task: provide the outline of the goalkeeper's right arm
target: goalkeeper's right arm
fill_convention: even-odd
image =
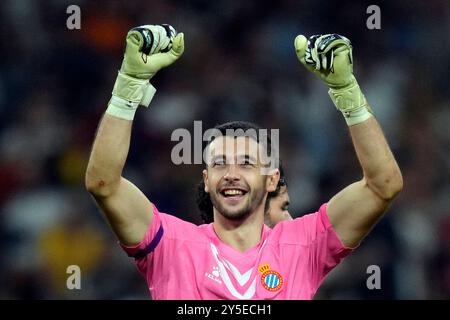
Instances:
[[[157,71],[175,62],[182,54],[184,50],[184,39],[182,33],[177,34],[173,28],[167,25],[147,25],[132,29],[128,32],[126,40],[126,47],[122,64],[115,83],[112,96],[105,114],[100,123],[92,149],[85,177],[86,188],[93,196],[108,220],[113,230],[121,242],[126,245],[133,245],[139,243],[143,238],[152,218],[152,207],[150,202],[140,190],[130,182],[122,177],[122,172],[128,153],[131,134],[132,122],[138,105],[148,106],[156,90],[151,85],[149,81]]]

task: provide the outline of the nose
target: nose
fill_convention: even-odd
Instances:
[[[223,178],[227,181],[236,181],[240,180],[239,174],[237,173],[237,169],[235,165],[233,164],[231,164],[227,166],[227,171],[225,174]]]

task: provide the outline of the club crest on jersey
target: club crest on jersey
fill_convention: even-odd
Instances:
[[[283,279],[282,277],[277,271],[271,270],[268,264],[262,264],[258,269],[258,270],[261,274],[261,282],[264,288],[269,291],[274,292],[279,290],[283,284]]]

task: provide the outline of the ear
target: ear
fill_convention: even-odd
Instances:
[[[203,176],[203,180],[205,188],[204,189],[205,192],[208,193],[209,193],[208,180],[208,173],[206,169],[205,168],[202,172]]]
[[[280,178],[280,174],[279,169],[274,169],[273,173],[272,173],[267,176],[266,183],[266,190],[269,192],[274,192],[276,189]]]

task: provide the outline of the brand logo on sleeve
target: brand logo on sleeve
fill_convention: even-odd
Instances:
[[[274,292],[279,290],[283,284],[283,279],[282,277],[277,271],[271,270],[268,264],[262,264],[258,269],[258,270],[261,274],[261,283],[265,289],[269,291]]]

